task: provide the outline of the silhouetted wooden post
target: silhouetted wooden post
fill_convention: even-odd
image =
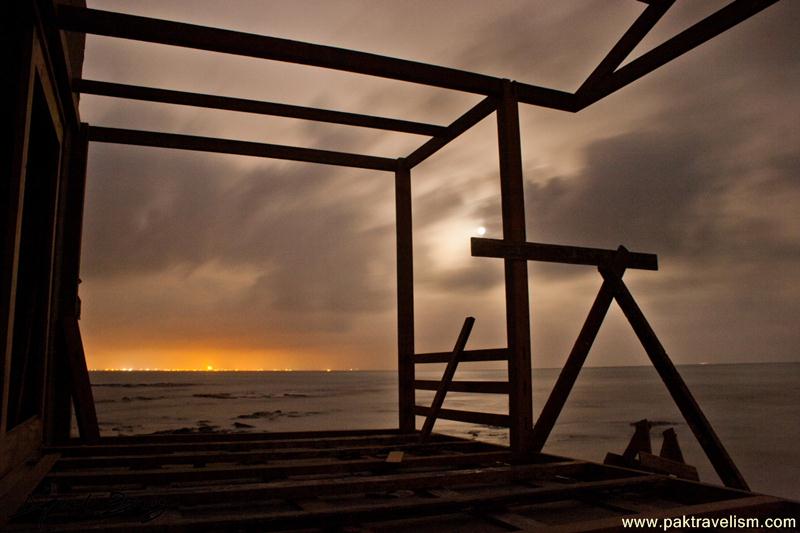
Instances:
[[[413,258],[412,235],[412,208],[410,170],[403,159],[399,159],[395,175],[396,233],[397,299],[398,380],[399,398],[399,427],[402,432],[413,432],[415,428],[415,391],[414,387],[415,371],[413,357],[415,348],[414,335]]]
[[[80,318],[78,292],[86,175],[89,142],[88,133],[88,124],[83,123],[67,137],[66,148],[68,156],[63,170],[56,227],[57,248],[63,250],[54,263],[54,292],[57,296],[53,302],[56,323],[60,325],[65,316]],[[53,347],[48,375],[48,399],[45,412],[46,440],[50,443],[66,441],[70,436],[72,410],[70,381],[66,377],[70,374],[69,356],[61,327],[54,327],[51,339]]]
[[[97,442],[99,438],[99,429],[91,385],[88,373],[83,345],[77,319],[72,316],[66,316],[63,321],[63,332],[68,358],[73,402],[78,426],[81,439],[89,443]]]
[[[420,442],[425,442],[431,433],[444,401],[448,390],[453,379],[473,326],[475,321],[475,317],[467,317],[465,320],[456,342],[442,378],[440,382],[431,405],[430,413],[427,416],[420,434]]]
[[[510,426],[510,445],[516,455],[527,454],[532,426],[532,399],[529,306],[527,264],[525,259],[506,259],[504,260],[505,274],[506,322],[509,353],[508,372],[510,385],[509,404]],[[504,240],[521,243],[526,241],[524,194],[518,109],[514,86],[510,81],[504,80],[502,98],[498,104],[497,111],[502,218]]]
[[[600,268],[600,272],[604,279],[612,284],[615,298],[672,397],[723,483],[728,487],[749,490],[747,483],[724,447],[677,370],[625,284],[618,275],[606,268]]]

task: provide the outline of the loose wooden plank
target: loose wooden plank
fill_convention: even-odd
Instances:
[[[448,362],[442,378],[438,386],[419,436],[421,442],[425,442],[430,435],[443,404],[450,384],[452,381],[460,361],[460,357],[463,352],[475,322],[475,317],[467,317],[464,322]]]
[[[441,409],[438,414],[438,418],[469,423],[503,427],[509,427],[510,423],[510,419],[508,415],[481,412],[477,412],[449,409]],[[429,407],[416,405],[415,408],[415,414],[421,416],[428,416],[431,412]]]
[[[8,520],[19,508],[23,504],[56,462],[59,454],[47,454],[31,465],[27,464],[22,464],[0,481],[0,526],[6,524]]]
[[[52,472],[48,475],[48,480],[60,484],[72,485],[125,484],[131,483],[162,484],[173,482],[228,479],[269,478],[303,475],[314,475],[360,471],[379,470],[385,466],[384,459],[357,459],[359,460],[323,461],[285,461],[277,464],[255,465],[212,466],[203,468],[188,468],[182,467],[166,470],[162,469],[134,470],[87,470]],[[506,461],[510,459],[509,453],[504,451],[494,451],[452,455],[437,455],[422,457],[407,457],[402,464],[403,468],[449,465],[484,464]]]
[[[207,152],[231,154],[324,164],[394,172],[397,160],[381,157],[333,151],[255,142],[138,130],[94,126],[90,126],[89,133],[91,142],[99,142]]]
[[[639,461],[643,469],[665,474],[670,474],[688,480],[699,481],[699,477],[697,469],[693,466],[680,462],[671,460],[648,453],[639,451]]]

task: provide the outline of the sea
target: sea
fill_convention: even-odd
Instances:
[[[174,432],[185,433],[220,431],[284,431],[389,428],[397,426],[397,374],[392,371],[188,371],[91,371],[91,377],[101,433],[108,436]],[[800,500],[800,362],[726,365],[685,365],[677,368],[753,491]],[[634,431],[632,423],[645,418],[653,422],[652,437],[654,453],[660,451],[662,430],[675,428],[687,463],[697,466],[702,481],[720,483],[712,468],[653,367],[600,367],[584,368],[544,450],[553,454],[601,462],[607,452],[622,453]],[[448,393],[445,408],[507,414],[507,396],[490,394]],[[434,431],[474,439],[507,444],[508,432],[504,428],[437,420]],[[540,409],[558,375],[559,369],[537,369],[533,370],[534,410]],[[506,370],[475,370],[465,367],[457,372],[456,380],[504,381]],[[427,365],[424,371],[417,370],[417,379],[441,379],[441,365]],[[434,392],[417,391],[417,405],[430,405]]]

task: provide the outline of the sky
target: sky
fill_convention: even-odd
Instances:
[[[798,116],[800,2],[783,1],[578,114],[520,105],[528,241],[657,252],[660,271],[628,271],[625,280],[673,360],[678,364],[800,361],[800,130]],[[392,173],[246,157],[95,143],[90,146],[81,271],[82,327],[89,368],[254,369],[396,369],[394,193]],[[90,7],[344,47],[479,72],[573,92],[645,6],[634,0],[529,1],[519,2],[383,0],[263,2],[89,0]],[[496,122],[493,114],[412,172],[417,353],[451,349],[465,315],[477,318],[468,349],[505,346],[502,261],[469,255],[469,239],[485,227],[487,237],[501,238]],[[109,38],[88,37],[84,78],[325,108],[446,125],[480,100],[480,96],[329,70]],[[85,95],[81,99],[81,119],[94,125],[201,135],[396,157],[406,156],[427,139],[418,135]],[[590,267],[529,263],[533,367],[562,365],[601,283],[599,274]],[[586,364],[594,366],[645,365],[647,358],[619,310],[613,306]],[[725,1],[678,2],[631,56],[638,56],[723,5]]]

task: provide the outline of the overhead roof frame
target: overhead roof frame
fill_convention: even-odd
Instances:
[[[90,127],[90,141],[108,142],[249,155],[389,171],[396,171],[400,160],[408,169],[416,166],[494,111],[505,81],[501,78],[445,67],[346,49],[247,33],[59,4],[54,23],[62,30],[149,42],[334,69],[483,95],[487,97],[447,126],[443,126],[330,110],[80,79],[71,80],[73,92],[287,117],[431,136],[429,140],[406,157],[398,160],[365,155],[232,140],[118,129]],[[768,7],[779,0],[735,0],[689,28],[621,67],[622,63],[670,8],[675,0],[639,0],[648,5],[575,93],[513,81],[513,92],[518,102],[564,111],[577,112],[624,87]]]

